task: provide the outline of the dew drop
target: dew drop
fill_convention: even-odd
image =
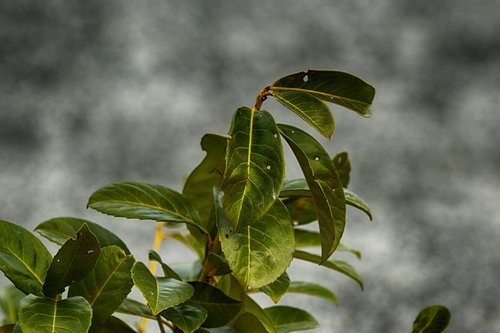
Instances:
[[[87,254],[92,254],[96,251],[92,250],[89,250],[88,249]]]
[[[250,291],[254,288],[253,287],[249,285],[248,287],[247,285],[247,290]]]
[[[291,130],[291,133],[294,134],[296,132],[293,130]]]
[[[315,161],[319,161],[320,159],[319,155],[318,157],[317,155],[314,159]]]
[[[309,78],[307,74],[305,74],[303,78],[303,81],[306,82],[310,79]]]
[[[273,136],[276,140],[278,136],[278,135],[276,132]]]
[[[62,259],[57,259],[56,262],[60,262],[61,260]]]
[[[268,170],[272,169],[271,168],[271,165],[267,165],[266,168]]]

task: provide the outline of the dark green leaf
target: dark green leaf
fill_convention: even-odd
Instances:
[[[116,312],[132,315],[136,316],[149,318],[152,319],[156,319],[156,318],[151,312],[150,308],[144,304],[138,301],[132,299],[126,298],[120,305],[116,310]]]
[[[203,327],[196,331],[198,333],[240,333],[235,329],[231,327],[225,326],[221,326],[223,327],[211,328],[205,328]]]
[[[206,155],[202,162],[193,170],[186,180],[183,190],[183,195],[192,201],[199,213],[204,224],[210,229],[209,219],[213,209],[213,186],[220,186],[224,172],[225,166],[225,156],[228,137],[214,134],[205,134],[201,140],[201,144],[202,150],[206,152]]]
[[[11,285],[12,286],[8,286],[0,288],[0,309],[2,310],[4,318],[1,324],[15,324],[17,321],[17,316],[20,300],[26,296],[26,295],[15,287]]]
[[[276,200],[274,206],[258,221],[250,225],[234,230],[225,218],[221,207],[220,192],[214,190],[216,206],[217,225],[219,229],[219,235],[223,252],[234,276],[245,289],[257,289],[275,281],[288,267],[293,257],[294,243],[293,227],[286,209],[281,200]]]
[[[52,260],[52,256],[42,242],[31,233],[20,226],[6,221],[0,220],[0,269],[5,275],[15,286],[26,294],[42,295],[43,284],[49,267]]]
[[[58,217],[46,221],[38,225],[35,229],[40,235],[57,244],[62,245],[70,238],[75,239],[78,232],[84,224],[87,224],[90,230],[98,239],[102,248],[110,245],[116,245],[123,249],[127,254],[131,253],[123,241],[113,233],[105,228],[95,223],[83,219],[68,217]]]
[[[311,316],[308,312],[297,308],[286,306],[273,306],[265,309],[266,314],[272,319],[277,329],[277,333],[285,333],[304,330],[310,330],[318,327],[319,325],[315,318]]]
[[[283,149],[277,127],[270,113],[266,111],[259,111],[245,107],[241,107],[235,113],[230,131],[231,139],[227,148],[225,173],[222,188],[223,194],[222,203],[227,217],[234,228],[251,224],[263,216],[266,211],[271,208],[280,192],[284,175],[284,164]]]
[[[47,273],[47,277],[43,286],[43,291],[46,296],[53,297],[63,292],[67,286],[75,284],[92,270],[100,254],[100,245],[98,240],[85,223],[78,232],[75,239],[71,238],[67,240],[54,257]]]
[[[194,287],[194,294],[187,303],[193,305],[203,307],[207,312],[208,316],[203,326],[212,328],[224,326],[230,321],[235,318],[242,308],[243,304],[242,302],[229,297],[220,290],[208,284],[200,282],[193,282],[189,283]]]
[[[301,225],[310,223],[314,221],[318,220],[318,218],[314,204],[313,198],[309,197],[293,197],[286,200],[285,203],[286,206],[294,225]]]
[[[274,323],[270,317],[265,311],[257,302],[247,295],[245,294],[244,302],[245,304],[244,312],[249,313],[253,315],[260,321],[261,325],[265,328],[265,332],[272,333],[277,333],[277,331]]]
[[[370,107],[373,101],[375,93],[375,88],[361,79],[349,73],[337,71],[307,70],[309,71],[292,74],[280,79],[270,86],[273,96],[277,92],[281,93],[284,91],[296,91],[310,94],[321,100],[337,104],[356,112],[361,115],[367,117],[371,116]]]
[[[93,270],[80,281],[69,288],[69,296],[83,296],[90,304],[93,310],[92,326],[97,326],[104,322],[116,309],[124,300],[130,292],[133,284],[131,278],[131,270],[134,260],[133,255],[127,255],[119,246],[111,245],[102,249],[99,257]]]
[[[203,307],[191,304],[183,304],[170,308],[160,313],[162,317],[167,319],[181,329],[184,333],[191,333],[198,329],[203,323],[207,317],[207,311]]]
[[[339,174],[340,179],[342,184],[344,188],[347,188],[350,180],[351,165],[348,154],[348,153],[344,151],[336,154],[333,158],[333,163],[334,163]]]
[[[352,191],[345,189],[344,188],[344,192],[346,203],[349,205],[359,209],[365,213],[369,218],[371,220],[372,220],[372,216],[371,211],[367,203]]]
[[[143,295],[152,311],[152,315],[156,315],[162,311],[186,301],[192,296],[194,290],[192,286],[187,283],[174,279],[162,277],[154,277],[145,265],[141,262],[136,262],[132,269],[132,279]]]
[[[295,229],[296,248],[303,247],[315,247],[321,245],[320,241],[320,237],[319,233],[312,231],[300,229]],[[338,246],[337,251],[349,252],[355,255],[359,259],[363,258],[362,257],[361,251],[357,249],[349,247],[341,243]]]
[[[415,320],[413,325],[413,329],[412,333],[439,333],[444,332],[448,325],[451,319],[451,314],[449,310],[444,306],[440,305],[433,305],[425,308],[420,311]]]
[[[118,333],[116,332],[123,333],[136,333],[136,331],[134,330],[129,326],[121,320],[115,317],[109,317],[102,325],[97,328],[89,330],[90,333]]]
[[[280,195],[281,198],[294,197],[300,197],[304,196],[309,197],[311,196],[306,180],[302,178],[298,179],[285,179]]]
[[[61,301],[33,295],[28,295],[22,300],[19,315],[19,325],[23,333],[49,333],[60,332],[87,333],[91,325],[92,309],[86,300],[82,297],[72,297]]]
[[[120,217],[168,222],[185,223],[192,225],[207,233],[206,229],[200,220],[198,213],[192,203],[177,192],[168,188],[158,185],[153,185],[145,183],[129,182],[122,182],[108,185],[94,192],[89,199],[87,206],[105,214]]]
[[[339,176],[331,159],[328,154],[318,141],[308,134],[301,130],[292,126],[279,124],[279,127],[282,134],[289,144],[297,159],[304,175],[311,193],[315,208],[317,213],[321,237],[322,261],[326,261],[332,254],[338,245],[342,236],[345,226],[345,217],[346,213],[345,200],[343,189]]]
[[[285,271],[277,280],[259,289],[261,291],[267,295],[272,299],[274,303],[278,303],[281,298],[287,291],[290,285],[290,279],[287,273]]]
[[[328,289],[316,283],[310,282],[292,281],[287,291],[287,292],[303,294],[320,297],[338,305],[339,303],[335,294]]]
[[[270,333],[261,321],[253,313],[246,312],[239,316],[234,324],[234,328],[240,333]]]
[[[298,250],[296,250],[294,254],[295,258],[318,264],[341,273],[353,279],[359,284],[362,290],[364,288],[362,279],[352,266],[346,262],[341,260],[332,260],[323,262],[321,257],[317,255]]]
[[[168,278],[174,278],[172,279],[182,280],[179,276],[173,269],[163,262],[160,256],[156,251],[150,250],[148,254],[148,259],[151,261],[155,261],[159,263],[164,273],[164,276]]]

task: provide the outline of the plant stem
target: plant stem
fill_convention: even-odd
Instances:
[[[160,330],[161,333],[166,333],[164,326],[163,326],[161,317],[159,314],[156,316],[157,320]]]
[[[260,110],[261,107],[263,103],[267,98],[267,96],[271,95],[271,87],[269,86],[261,90],[257,96],[256,100],[255,107],[256,110]]]

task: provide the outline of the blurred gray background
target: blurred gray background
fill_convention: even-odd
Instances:
[[[371,120],[339,107],[333,107],[337,124],[333,142],[323,141],[331,153],[348,149],[353,165],[351,188],[371,205],[375,222],[370,222],[360,213],[350,209],[345,243],[363,250],[363,261],[348,257],[365,279],[366,290],[361,292],[355,283],[333,272],[302,265],[292,266],[292,278],[318,281],[334,289],[341,302],[339,309],[318,298],[285,296],[285,304],[299,304],[315,314],[322,326],[313,332],[409,332],[417,310],[429,304],[446,304],[454,314],[449,332],[500,332],[500,259],[499,255],[500,217],[497,206],[500,202],[500,93],[500,1],[439,0],[435,1],[388,0],[376,1],[281,0],[103,1],[12,1],[0,1],[0,218],[31,228],[54,216],[78,216],[101,223],[129,242],[138,260],[145,260],[155,226],[153,222],[112,219],[84,208],[88,197],[96,188],[112,182],[130,180],[158,183],[180,190],[185,176],[203,157],[198,143],[204,132],[227,133],[233,111],[240,105],[252,105],[259,90],[284,75],[307,69],[339,69],[357,74],[378,88]],[[301,123],[272,100],[264,104],[280,122]],[[166,246],[161,251],[174,259],[179,248]],[[289,163],[291,178],[301,175],[293,161]]]

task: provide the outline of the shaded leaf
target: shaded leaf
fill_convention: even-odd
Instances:
[[[123,333],[136,333],[136,331],[129,326],[124,322],[116,317],[112,316],[113,317],[110,317],[100,326],[98,328],[92,329],[88,332],[93,333],[114,333],[118,332]]]
[[[310,330],[318,327],[319,324],[314,317],[307,312],[303,310],[297,308],[286,306],[273,306],[264,310],[269,316],[273,321],[277,329],[277,333],[285,333],[304,330]]]
[[[13,333],[16,325],[14,324],[8,324],[0,327],[0,333]]]
[[[82,297],[73,297],[59,301],[53,299],[32,295],[28,295],[22,300],[19,315],[19,325],[23,333],[49,333],[60,332],[87,333],[91,325],[92,309],[86,300]]]
[[[295,230],[296,247],[313,247],[321,245],[320,241],[320,237],[319,233],[312,231],[300,229],[295,228],[294,232]],[[359,259],[363,258],[362,257],[361,251],[357,249],[349,247],[341,243],[338,246],[337,251],[348,252],[352,253]]]
[[[347,188],[350,180],[351,165],[347,151],[343,151],[336,154],[333,158],[333,162],[336,167],[337,171],[338,171],[341,182],[344,188]]]
[[[11,285],[12,286],[8,286],[0,288],[0,308],[4,317],[2,323],[3,324],[15,324],[17,321],[17,316],[20,300],[26,296],[26,295],[15,287]]]
[[[233,325],[239,333],[270,333],[261,321],[253,313],[246,312],[239,316]]]
[[[134,182],[124,182],[111,184],[101,188],[92,194],[88,202],[87,206],[105,214],[120,217],[166,222],[185,223],[195,226],[205,233],[207,233],[205,226],[201,223],[199,215],[192,203],[177,192],[171,189],[158,185]]]
[[[239,333],[237,330],[231,327],[225,326],[221,326],[223,327],[211,328],[207,328],[203,327],[196,331],[198,333]]]
[[[362,290],[364,288],[362,279],[352,266],[346,262],[341,260],[332,260],[323,262],[321,257],[317,255],[298,250],[296,250],[294,254],[295,258],[307,261],[313,263],[320,264],[323,266],[341,273],[351,278],[359,284]]]
[[[294,225],[301,225],[310,223],[318,220],[318,218],[315,207],[314,202],[311,197],[295,197],[289,199],[284,202],[286,206]]]
[[[414,321],[412,333],[439,333],[444,332],[448,325],[451,319],[451,314],[449,310],[444,306],[440,305],[433,305],[425,308],[421,310]]]
[[[55,255],[49,268],[47,274],[43,287],[44,294],[49,297],[54,297],[64,291],[67,286],[74,284],[80,280],[92,270],[100,254],[100,245],[98,240],[85,223],[80,230],[78,231],[75,239],[69,238]]]
[[[235,113],[230,131],[231,139],[227,147],[225,172],[222,186],[223,196],[222,201],[225,213],[230,223],[236,228],[250,224],[259,219],[273,204],[280,192],[284,176],[284,163],[283,150],[280,137],[274,119],[268,111],[259,111],[245,107],[241,107]]]
[[[31,233],[22,227],[6,221],[0,220],[0,270],[4,272],[5,276],[20,290],[27,294],[43,295],[43,284],[49,267],[52,260],[52,256],[42,242]]]
[[[132,278],[135,284],[139,289],[148,303],[153,315],[156,315],[162,311],[186,301],[192,296],[194,290],[192,286],[187,283],[174,279],[162,277],[154,277],[145,265],[141,262],[136,262],[132,268]]]
[[[338,299],[334,293],[328,289],[316,283],[310,282],[292,281],[287,291],[288,292],[295,293],[304,294],[312,296],[320,297],[333,303],[339,305]]]
[[[206,320],[203,325],[203,326],[212,328],[224,326],[233,319],[239,313],[243,306],[242,302],[229,297],[220,290],[208,284],[200,282],[190,282],[194,289],[194,293],[187,303],[196,306],[200,306],[206,310],[208,315]]]
[[[219,229],[219,236],[223,252],[234,276],[245,289],[257,289],[275,281],[288,267],[293,257],[294,243],[293,227],[286,209],[281,200],[276,200],[274,206],[259,220],[250,225],[234,230],[227,221],[221,208],[221,193],[214,189],[216,205],[217,225]]]
[[[125,253],[120,247],[113,245],[103,248],[93,270],[80,281],[69,288],[69,296],[83,296],[89,303],[93,310],[92,326],[98,326],[111,316],[118,307],[125,299],[130,292],[133,285],[131,277],[131,269],[134,262],[134,257]]]
[[[287,273],[285,271],[278,279],[271,283],[259,289],[261,291],[267,295],[272,299],[274,303],[278,303],[281,298],[287,291],[290,285],[290,279]]]
[[[116,245],[123,249],[127,254],[131,253],[123,241],[116,235],[107,229],[97,224],[87,220],[69,217],[57,217],[41,223],[35,229],[40,235],[57,244],[62,245],[69,239],[75,239],[78,232],[85,223],[90,230],[98,239],[101,247],[105,247],[111,245]]]
[[[160,315],[168,320],[174,324],[184,332],[189,333],[193,332],[199,328],[203,323],[207,317],[207,311],[203,307],[191,304],[182,304],[177,306],[170,308],[160,313]]]
[[[331,159],[328,154],[318,141],[308,134],[301,130],[292,126],[279,124],[279,129],[295,155],[303,172],[312,197],[317,214],[321,238],[322,261],[327,260],[335,250],[339,243],[345,227],[345,217],[346,213],[345,200],[343,189],[339,176]]]
[[[169,266],[163,262],[160,256],[156,251],[150,250],[148,254],[148,259],[151,261],[155,261],[159,263],[164,273],[164,276],[168,278],[174,278],[172,279],[182,280],[178,274]]]
[[[122,302],[116,310],[116,312],[132,315],[136,316],[149,318],[152,319],[156,319],[156,317],[151,313],[151,309],[147,306],[141,302],[131,299],[127,298]]]
[[[260,305],[254,300],[246,294],[245,295],[244,301],[245,305],[244,312],[249,313],[255,316],[260,322],[262,326],[265,330],[265,332],[272,333],[277,333],[277,330],[273,321],[270,317]]]
[[[182,281],[197,281],[199,278],[203,269],[202,262],[198,260],[192,262],[178,263],[174,263],[170,265],[173,270],[180,276]]]

